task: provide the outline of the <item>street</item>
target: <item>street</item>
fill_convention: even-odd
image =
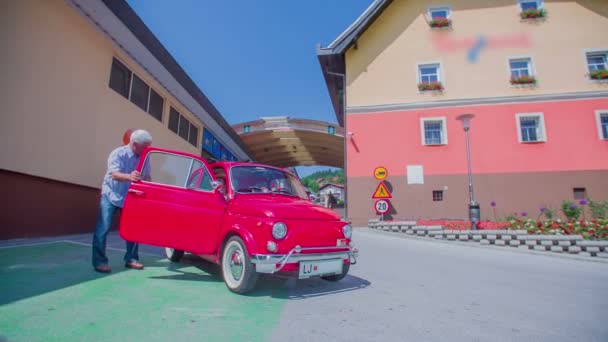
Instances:
[[[341,282],[331,283],[319,279],[309,280],[262,278],[254,292],[246,296],[232,294],[225,287],[216,267],[193,256],[186,257],[182,264],[169,264],[158,247],[141,246],[142,262],[147,266],[144,271],[123,270],[121,259],[125,243],[113,232],[108,243],[113,274],[103,275],[93,272],[90,265],[90,235],[2,242],[0,251],[0,340],[16,341],[127,340],[165,340],[169,338],[209,341],[544,341],[608,341],[608,327],[603,323],[608,315],[608,263],[577,260],[525,253],[514,249],[484,248],[388,234],[361,228],[356,229],[354,239],[361,252],[358,264],[351,267],[350,275]],[[19,248],[10,245],[27,244]]]
[[[608,341],[608,329],[603,318],[608,317],[608,264],[565,259],[517,252],[510,250],[485,249],[426,240],[411,239],[386,235],[366,229],[356,229],[354,239],[361,252],[359,263],[351,268],[351,276],[341,283],[328,285],[320,281],[289,289],[291,296],[304,299],[287,302],[279,324],[272,336],[274,341],[290,340],[309,341]],[[315,293],[314,288],[325,289],[327,295],[305,296]]]

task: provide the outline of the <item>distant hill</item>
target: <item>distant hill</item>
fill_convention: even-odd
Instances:
[[[301,179],[304,186],[308,188],[312,191],[316,193],[319,191],[319,188],[328,183],[339,184],[344,184],[344,174],[343,170],[326,170],[324,171],[319,171],[312,174]]]

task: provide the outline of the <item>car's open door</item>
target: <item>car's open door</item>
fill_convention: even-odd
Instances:
[[[169,247],[199,254],[213,253],[217,245],[220,225],[226,205],[224,197],[215,187],[213,175],[209,171],[209,167],[203,159],[189,154],[155,148],[148,148],[142,154],[138,169],[142,174],[142,181],[131,183],[125,201],[120,223],[120,234],[125,240],[165,247]]]

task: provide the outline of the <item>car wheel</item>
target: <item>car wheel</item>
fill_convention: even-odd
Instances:
[[[344,264],[342,273],[329,276],[324,276],[320,278],[325,279],[323,280],[334,282],[342,280],[348,274],[350,266],[350,264]]]
[[[222,255],[221,264],[222,275],[225,283],[229,290],[233,292],[243,294],[252,290],[255,286],[258,276],[250,259],[242,239],[237,236],[232,236],[227,242],[224,247]]]
[[[179,262],[183,256],[184,255],[184,251],[166,247],[165,250],[165,254],[168,259],[173,262]]]

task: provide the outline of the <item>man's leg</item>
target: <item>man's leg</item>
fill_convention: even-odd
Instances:
[[[128,265],[140,265],[138,261],[139,260],[138,251],[138,243],[130,242],[131,241],[126,241],[126,252],[124,258],[125,264]],[[133,267],[131,268],[135,268],[139,269],[139,267]]]
[[[103,194],[100,201],[100,206],[98,219],[93,238],[92,247],[92,261],[93,267],[96,267],[104,265],[108,266],[108,259],[105,252],[106,250],[106,240],[116,208]]]

